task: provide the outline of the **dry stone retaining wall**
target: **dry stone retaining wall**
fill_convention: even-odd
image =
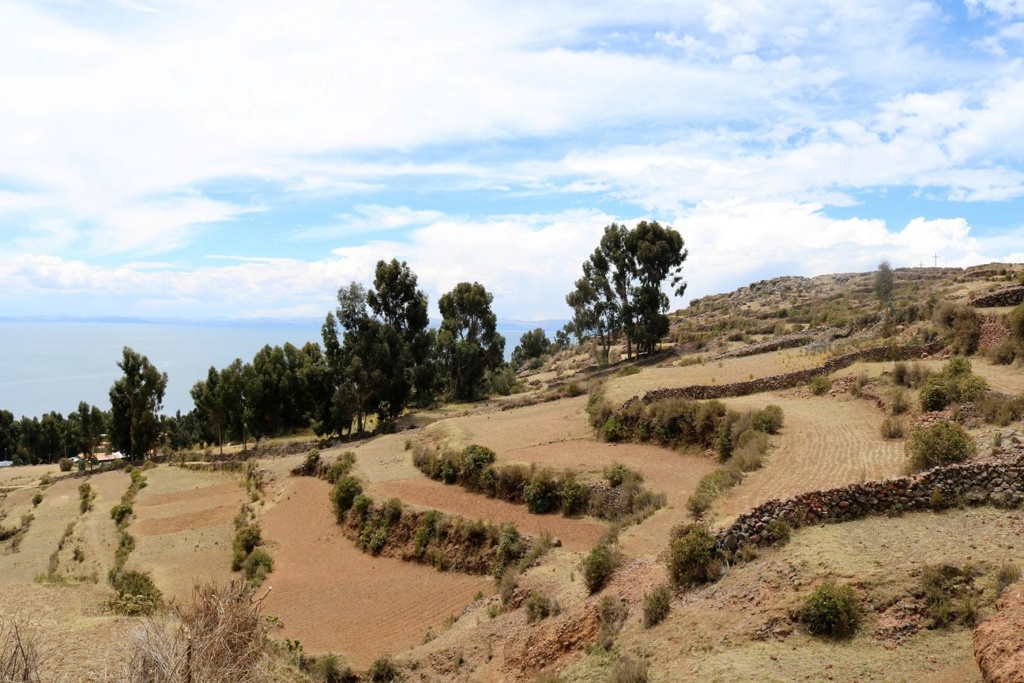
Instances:
[[[979,308],[985,308],[1015,306],[1024,302],[1024,287],[1019,286],[1006,289],[983,296],[978,297],[971,302],[974,307]]]
[[[635,396],[624,403],[620,409],[624,409],[639,401],[645,404],[671,398],[684,398],[696,400],[703,400],[742,396],[794,387],[808,383],[817,375],[826,375],[849,366],[856,362],[874,362],[908,360],[935,353],[944,348],[940,342],[924,345],[896,346],[882,346],[863,349],[830,359],[819,367],[737,383],[711,386],[705,385],[694,385],[685,387],[658,389],[647,392],[642,398]]]
[[[1018,507],[1024,503],[1024,458],[1019,457],[1010,462],[957,464],[891,480],[853,484],[839,488],[805,493],[786,500],[771,500],[742,515],[729,527],[716,534],[719,547],[732,551],[749,544],[770,543],[764,529],[773,521],[783,519],[792,527],[809,524],[845,522],[876,514],[928,509],[935,507],[948,507],[961,502],[974,505],[989,504],[1001,507]]]

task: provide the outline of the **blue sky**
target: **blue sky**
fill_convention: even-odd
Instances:
[[[478,280],[494,293],[498,316],[525,320],[569,317],[563,299],[606,224],[656,218],[680,230],[689,248],[687,294],[673,305],[769,276],[869,270],[886,258],[895,266],[933,263],[962,266],[997,260],[1024,261],[1024,0],[908,1],[689,0],[666,2],[402,2],[133,0],[0,2],[0,316],[133,316],[204,318],[322,318],[342,283],[370,280],[378,258],[407,260],[435,306],[438,296],[462,280]]]

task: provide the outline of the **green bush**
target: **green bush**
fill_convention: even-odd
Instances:
[[[653,589],[651,593],[644,595],[644,626],[650,628],[658,624],[666,618],[671,608],[671,591],[668,585],[663,584]]]
[[[605,468],[603,472],[603,476],[608,482],[611,487],[618,487],[626,480],[629,475],[630,471],[625,465],[619,463],[615,463]]]
[[[808,596],[798,614],[798,620],[805,625],[811,634],[834,638],[848,638],[854,635],[859,625],[860,615],[858,600],[853,588],[847,584],[839,586],[830,581],[822,585]]]
[[[975,402],[975,406],[989,423],[1004,427],[1021,418],[1024,413],[1024,396],[1013,397],[995,393],[988,393]]]
[[[111,510],[111,517],[115,522],[116,524],[121,525],[127,517],[133,514],[133,509],[131,505],[126,503],[117,503]]]
[[[782,407],[771,404],[753,414],[752,425],[755,430],[768,434],[776,434],[783,425],[784,417]]]
[[[233,552],[231,570],[236,571],[241,570],[247,558],[261,542],[261,532],[259,526],[254,524],[250,524],[238,530],[233,541]]]
[[[963,461],[976,452],[976,447],[970,436],[959,424],[952,422],[941,422],[929,426],[916,428],[911,434],[905,445],[910,471],[918,471]]]
[[[355,453],[351,451],[344,451],[338,458],[326,471],[325,478],[330,484],[336,484],[339,479],[349,474],[355,463]]]
[[[138,616],[152,614],[162,608],[163,600],[161,591],[157,588],[149,575],[145,573],[132,570],[122,571],[111,570],[110,581],[116,592],[115,596],[108,601],[107,606],[114,613],[127,616]]]
[[[584,582],[591,595],[601,590],[614,571],[619,561],[618,554],[606,545],[598,545],[592,549],[582,562],[582,567]]]
[[[894,416],[902,415],[908,411],[910,407],[909,401],[907,400],[905,390],[898,388],[891,391],[889,395],[889,406],[891,414]]]
[[[949,400],[945,379],[937,376],[932,376],[926,382],[920,391],[919,402],[922,410],[926,412],[940,411],[947,407]]]
[[[613,442],[624,440],[629,436],[628,431],[625,426],[619,422],[614,414],[606,419],[601,429],[601,437],[604,441]]]
[[[359,497],[363,490],[359,480],[352,476],[347,475],[338,479],[330,493],[330,499],[334,507],[336,515],[339,521],[343,520],[345,514],[353,505],[357,497]]]
[[[817,375],[811,379],[811,385],[812,393],[817,396],[821,396],[827,393],[831,388],[832,384],[832,380],[828,377],[824,375]]]
[[[980,619],[981,591],[974,583],[978,573],[970,565],[960,568],[949,565],[926,565],[922,571],[921,579],[922,589],[927,607],[927,613],[931,620],[931,626],[935,628],[959,624],[968,627],[974,627]]]
[[[366,680],[370,683],[397,683],[405,679],[397,665],[393,662],[389,656],[384,655],[372,663],[366,674]]]
[[[70,472],[74,464],[72,459],[64,457],[59,459],[58,462],[59,468],[61,472]]]
[[[543,514],[559,509],[561,502],[559,496],[559,487],[552,471],[548,468],[544,468],[536,473],[529,484],[524,489],[524,497],[528,510],[535,514]]]
[[[565,516],[569,517],[581,514],[586,510],[589,499],[588,490],[582,485],[578,481],[574,476],[567,476],[562,483],[560,495],[562,512]]]
[[[711,509],[714,503],[723,492],[742,481],[742,475],[739,469],[731,465],[718,468],[708,473],[701,478],[687,502],[687,508],[694,516],[698,516]]]
[[[697,524],[683,524],[672,530],[669,548],[669,571],[672,582],[676,587],[689,587],[713,581],[718,578],[721,568],[715,537],[705,525]]]
[[[242,567],[245,575],[248,579],[253,579],[261,581],[266,574],[272,572],[273,564],[273,559],[269,553],[261,549],[254,549],[245,560]]]
[[[787,545],[791,539],[792,528],[786,519],[780,517],[775,519],[766,525],[762,534],[769,544],[774,545]]]
[[[33,507],[37,507],[41,503],[43,499],[43,495],[41,493],[37,493],[33,495],[32,501]]]

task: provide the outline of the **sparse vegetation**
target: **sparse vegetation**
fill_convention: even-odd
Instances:
[[[662,622],[669,614],[671,607],[671,591],[668,585],[663,584],[655,588],[644,596],[644,627],[650,628]]]
[[[904,437],[904,429],[902,421],[899,418],[885,417],[880,426],[880,430],[881,436],[885,439],[900,439]]]

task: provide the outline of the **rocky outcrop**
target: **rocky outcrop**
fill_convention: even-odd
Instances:
[[[695,400],[706,400],[749,395],[763,392],[780,390],[809,383],[815,376],[826,375],[849,366],[857,362],[874,362],[908,360],[936,353],[943,348],[941,343],[935,342],[927,345],[879,346],[853,352],[832,358],[819,367],[737,383],[711,386],[705,385],[693,385],[685,387],[651,390],[642,397],[635,396],[624,403],[620,409],[624,409],[639,401],[645,404],[671,398],[683,398]]]
[[[717,533],[719,547],[732,551],[749,544],[763,544],[771,541],[763,531],[775,520],[784,519],[792,528],[810,524],[846,522],[873,514],[897,515],[907,511],[949,507],[956,504],[980,505],[987,504],[1003,507],[1020,507],[1024,501],[1024,456],[1017,452],[1006,461],[960,464],[937,468],[910,476],[805,493],[786,500],[771,500],[742,515],[728,528]]]
[[[997,613],[978,627],[975,632],[973,642],[975,657],[986,683],[1024,683],[1024,583],[1015,583],[1006,588],[997,605]]]

